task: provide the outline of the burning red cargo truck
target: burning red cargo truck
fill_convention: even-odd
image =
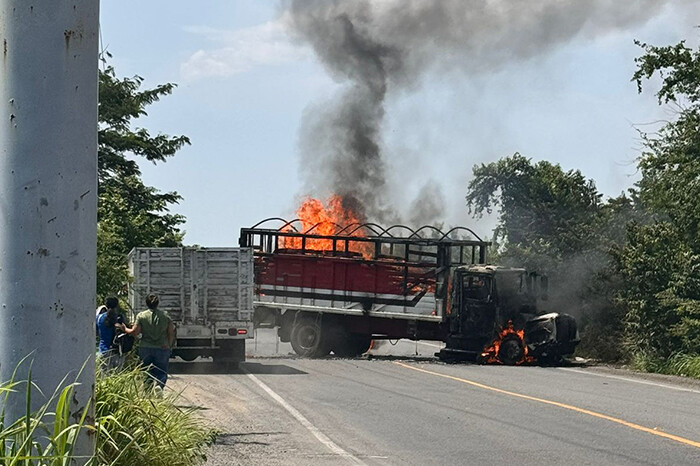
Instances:
[[[340,356],[360,355],[368,350],[373,339],[443,340],[447,346],[437,355],[443,359],[480,359],[486,362],[517,364],[536,359],[556,360],[573,352],[578,341],[575,319],[565,314],[541,312],[537,303],[546,297],[547,278],[518,269],[486,265],[486,250],[489,244],[467,228],[456,228],[447,232],[428,226],[416,230],[400,225],[384,228],[375,224],[357,222],[341,225],[326,220],[300,230],[291,222],[269,218],[253,227],[241,229],[240,246],[253,248],[255,259],[255,321],[257,325],[277,326],[280,340],[290,342],[296,353],[308,357],[320,357],[333,353]],[[278,228],[265,228],[273,222],[282,223]]]

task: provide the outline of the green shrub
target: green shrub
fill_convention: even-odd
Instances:
[[[86,459],[91,466],[130,466],[134,465],[165,466],[187,466],[201,464],[206,460],[205,449],[215,439],[215,434],[197,414],[198,408],[178,406],[179,393],[154,389],[153,384],[147,383],[148,374],[133,362],[127,369],[119,372],[98,372],[96,381],[95,426],[86,425],[85,419],[89,410],[86,409],[78,423],[71,421],[69,406],[76,384],[70,384],[55,392],[37,412],[30,411],[32,392],[38,388],[32,383],[30,368],[28,381],[16,381],[14,376],[7,382],[0,384],[0,464],[4,466],[63,466],[73,464],[75,440],[82,430],[88,429],[96,431],[97,446],[95,458]],[[5,422],[5,409],[11,393],[24,391],[26,415],[8,425]]]
[[[54,392],[47,402],[37,412],[31,412],[32,393],[35,387],[32,381],[30,366],[27,381],[15,381],[16,370],[10,380],[0,384],[0,395],[2,395],[2,406],[0,410],[0,464],[7,466],[61,466],[72,464],[70,459],[74,459],[73,450],[76,440],[82,429],[87,428],[85,421],[87,408],[77,423],[71,421],[70,405],[76,384],[65,385],[65,380],[58,385],[63,388]],[[22,388],[24,392],[26,412],[24,416],[7,425],[5,421],[5,408],[11,393],[18,393]],[[54,413],[48,410],[55,407]]]
[[[667,365],[667,373],[700,379],[700,356],[696,355],[676,354],[669,359]]]
[[[96,387],[97,457],[99,464],[107,464],[117,466],[124,465],[147,464],[153,466],[188,466],[202,463],[206,458],[204,454],[207,446],[213,441],[215,434],[197,414],[198,408],[181,406],[177,404],[180,394],[169,391],[160,391],[147,382],[147,376],[141,368],[133,366],[120,372],[113,372],[106,375],[98,375]]]
[[[631,363],[631,367],[636,370],[663,374],[683,376],[693,378],[700,379],[700,355],[691,355],[680,353],[676,353],[668,358],[655,357],[644,353],[634,354]]]

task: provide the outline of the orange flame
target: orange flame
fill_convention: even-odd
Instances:
[[[301,222],[300,233],[308,232],[313,235],[335,235],[344,227],[361,223],[359,215],[350,209],[344,207],[342,198],[334,193],[327,201],[325,206],[320,200],[308,197],[301,204],[296,213]],[[305,243],[305,249],[324,251],[333,249],[333,241],[329,239],[307,239]],[[372,253],[370,243],[351,241],[348,244],[348,251],[360,253],[366,258],[370,258]],[[302,237],[287,237],[282,239],[280,247],[294,249],[302,249]],[[356,237],[365,237],[366,233],[361,228],[354,231],[355,227],[350,227],[341,234]],[[336,250],[345,251],[345,242],[336,242]],[[294,231],[289,226],[285,231],[289,232]]]
[[[486,364],[505,364],[501,360],[499,354],[502,342],[507,338],[518,338],[523,349],[522,357],[514,364],[519,365],[526,363],[534,362],[534,357],[528,355],[528,348],[525,343],[524,334],[524,330],[515,330],[512,322],[510,319],[505,327],[500,331],[498,335],[488,348],[485,348],[481,355],[482,362]]]

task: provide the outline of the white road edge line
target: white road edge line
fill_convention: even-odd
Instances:
[[[347,459],[354,464],[363,465],[367,465],[356,457],[343,449],[334,442],[316,427],[310,421],[263,382],[249,372],[243,369],[247,376],[276,401],[307,429],[324,445],[334,453]]]
[[[652,382],[646,381],[638,380],[631,378],[606,374],[602,374],[593,372],[569,368],[557,368],[561,370],[600,377],[608,378],[626,381],[641,384],[648,385],[670,389],[678,391],[689,392],[693,393],[700,394],[700,390],[697,390]]]

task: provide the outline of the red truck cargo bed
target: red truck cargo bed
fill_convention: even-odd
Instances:
[[[321,311],[329,313],[420,320],[441,320],[441,302],[435,296],[436,280],[436,264],[419,263],[413,264],[388,259],[380,260],[367,260],[361,257],[342,257],[319,254],[302,254],[291,251],[279,252],[275,254],[261,254],[256,257],[255,276],[257,304],[270,305],[274,307]]]

